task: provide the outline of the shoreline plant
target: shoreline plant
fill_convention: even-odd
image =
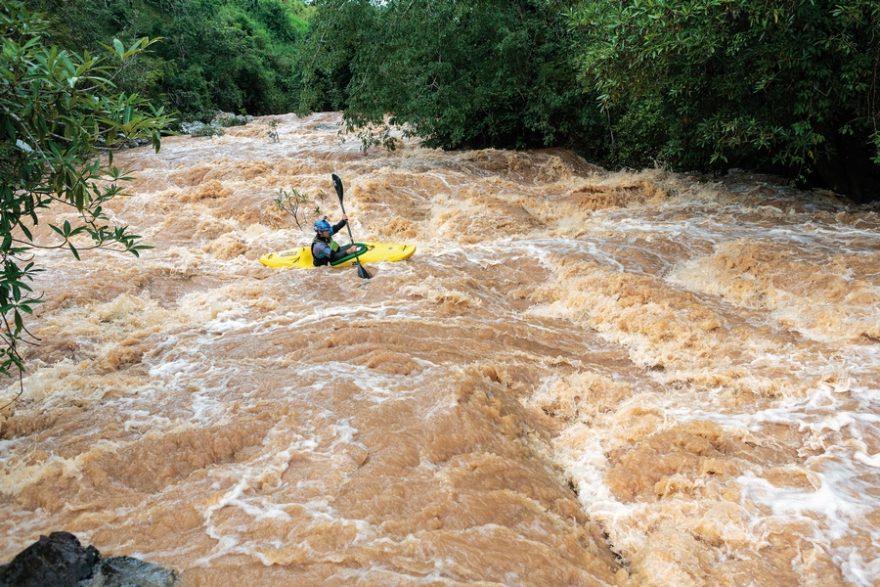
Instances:
[[[69,51],[48,43],[45,21],[15,0],[0,5],[0,29],[3,38],[0,59],[0,138],[0,200],[2,204],[0,227],[0,375],[17,372],[21,389],[24,365],[20,344],[38,342],[26,328],[25,319],[44,298],[31,287],[35,277],[42,270],[34,255],[34,249],[66,249],[78,260],[82,251],[102,248],[126,252],[138,257],[147,246],[128,226],[112,224],[103,208],[108,201],[124,195],[122,184],[133,178],[113,164],[113,149],[146,140],[158,151],[161,134],[174,119],[139,95],[119,92],[114,80],[126,63],[145,53],[157,39],[140,38],[127,46],[117,39],[98,53]],[[34,234],[48,208],[68,210],[65,219],[49,226],[54,240]]]

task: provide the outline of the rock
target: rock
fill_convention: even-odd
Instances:
[[[67,532],[53,532],[48,537],[44,536],[16,556],[8,565],[0,566],[0,587],[173,587],[177,582],[178,576],[176,572],[132,557],[120,556],[101,559],[99,551],[93,546],[83,547],[75,536]]]
[[[44,536],[20,553],[7,565],[0,568],[0,587],[44,587],[50,585],[56,587],[78,587],[79,581],[90,578],[100,557],[99,551],[92,546],[84,549],[75,536],[67,532],[53,532],[48,537]]]
[[[82,584],[78,587],[173,587],[177,580],[177,572],[131,557],[119,556],[101,560],[92,579],[88,582]]]

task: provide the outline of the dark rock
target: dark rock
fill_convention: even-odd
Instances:
[[[0,587],[173,587],[177,582],[178,576],[176,572],[132,557],[122,556],[101,559],[99,551],[93,546],[83,548],[78,539],[68,532],[53,532],[48,537],[44,536],[16,556],[8,565],[0,566]]]
[[[48,537],[44,536],[20,553],[7,565],[0,568],[0,587],[78,587],[79,582],[92,576],[94,568],[100,557],[99,551],[92,546],[84,549],[75,535],[65,532],[53,532]]]
[[[135,558],[123,556],[101,559],[93,577],[87,582],[82,583],[79,587],[173,587],[177,580],[176,572]]]

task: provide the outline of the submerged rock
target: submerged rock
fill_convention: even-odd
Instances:
[[[79,585],[79,587],[171,587],[176,584],[177,576],[176,572],[172,571],[151,563],[127,556],[119,556],[101,560],[91,581]]]
[[[44,536],[17,555],[8,565],[0,566],[0,587],[134,587],[173,587],[177,580],[177,572],[127,556],[112,557],[101,559],[99,551],[93,546],[83,547],[75,536],[67,532],[53,532],[48,537]]]

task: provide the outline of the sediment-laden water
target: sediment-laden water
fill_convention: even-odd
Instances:
[[[564,151],[433,151],[403,141],[395,152],[361,151],[358,139],[338,134],[340,117],[276,117],[278,141],[269,140],[270,118],[231,129],[221,138],[166,138],[160,153],[135,148],[115,158],[137,176],[128,198],[112,204],[114,218],[155,245],[139,259],[116,253],[90,253],[80,263],[64,252],[40,251],[36,260],[47,268],[35,285],[47,295],[30,326],[42,343],[28,349],[24,396],[0,416],[0,563],[49,531],[66,529],[107,554],[129,554],[182,571],[183,585],[875,585],[880,579],[880,220],[877,209],[849,207],[829,194],[796,192],[763,178],[739,175],[711,184],[660,171],[607,173]],[[310,222],[319,214],[341,215],[329,174],[342,176],[355,239],[414,243],[418,252],[407,262],[374,265],[372,281],[349,269],[273,270],[258,264],[261,254],[310,243]],[[272,203],[280,188],[306,195],[304,230]],[[0,406],[18,391],[12,383],[0,395]]]

